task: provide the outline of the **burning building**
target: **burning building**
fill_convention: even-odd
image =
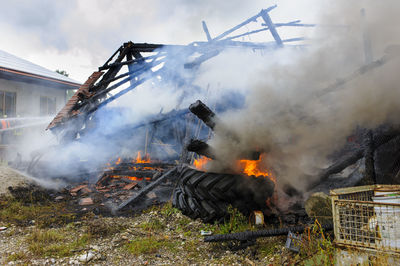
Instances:
[[[345,183],[354,184],[362,179],[341,178],[336,180],[330,178],[352,165],[359,171],[363,166],[367,171],[367,180],[374,180],[374,172],[382,176],[381,168],[372,160],[375,152],[398,137],[397,119],[391,115],[397,105],[387,96],[398,96],[392,85],[396,84],[392,71],[397,68],[398,47],[390,46],[376,61],[368,51],[368,45],[357,45],[347,38],[351,30],[333,42],[326,40],[311,48],[304,37],[282,38],[278,29],[284,27],[300,27],[313,28],[315,24],[305,24],[297,20],[284,23],[274,23],[269,15],[276,5],[263,10],[234,27],[214,37],[210,34],[206,22],[202,22],[207,41],[194,42],[187,45],[174,45],[127,42],[120,46],[105,63],[89,77],[47,127],[60,141],[60,146],[41,154],[30,169],[39,174],[76,181],[95,181],[96,187],[90,188],[105,193],[117,187],[135,187],[141,181],[140,190],[127,192],[124,197],[110,203],[114,212],[135,204],[138,199],[168,179],[174,185],[174,204],[191,217],[211,221],[225,217],[227,205],[231,204],[244,212],[259,209],[269,214],[300,209],[305,196],[317,186],[322,190]],[[273,41],[267,42],[237,41],[241,38],[267,32]],[[262,27],[242,33],[236,31],[256,21]],[[354,143],[346,143],[346,139],[361,127],[363,134],[358,134]],[[355,52],[365,50],[367,60]],[[334,25],[335,33],[345,27]],[[256,81],[250,81],[246,75],[254,77]],[[396,165],[390,172],[399,172]],[[348,151],[342,147],[353,144]],[[358,97],[366,101],[358,103]],[[220,78],[225,84],[218,85]],[[373,102],[374,111],[369,108]]]

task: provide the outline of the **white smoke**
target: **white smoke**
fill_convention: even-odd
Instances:
[[[397,17],[395,10],[399,10],[400,4],[396,1],[385,1],[384,5],[375,1],[351,2],[335,1],[322,15],[318,25],[338,24],[334,27],[318,27],[312,37],[309,48],[301,52],[283,49],[269,56],[261,70],[257,68],[247,79],[246,107],[239,111],[231,112],[221,115],[222,122],[217,126],[215,136],[211,141],[221,164],[215,169],[232,167],[243,151],[260,150],[267,154],[263,163],[275,172],[279,182],[290,183],[298,188],[307,186],[310,179],[305,177],[315,175],[320,169],[329,165],[327,156],[344,145],[346,137],[350,135],[357,126],[373,128],[383,123],[398,123],[400,107],[398,103],[400,78],[397,73],[400,65],[400,61],[395,59],[383,66],[365,74],[329,93],[323,93],[323,89],[343,77],[349,75],[364,64],[364,56],[360,10],[365,7],[367,26],[376,60],[385,54],[384,48],[399,42],[400,30],[396,23]],[[231,64],[226,62],[226,68]],[[395,52],[388,56],[394,56]]]

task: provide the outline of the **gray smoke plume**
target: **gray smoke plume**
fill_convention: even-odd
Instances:
[[[298,188],[305,187],[311,181],[309,177],[315,175],[320,169],[328,166],[330,162],[326,157],[341,148],[350,134],[358,127],[373,128],[384,123],[398,123],[400,119],[398,115],[400,108],[398,101],[400,95],[398,70],[400,66],[400,60],[394,59],[382,66],[326,93],[323,89],[336,82],[340,78],[348,76],[365,63],[362,27],[367,28],[372,46],[372,53],[375,60],[385,55],[385,48],[387,57],[395,57],[396,49],[388,46],[399,43],[400,29],[397,25],[397,16],[396,11],[400,10],[400,3],[396,1],[358,1],[335,1],[323,8],[319,25],[337,25],[328,27],[317,27],[310,42],[310,47],[303,51],[295,51],[284,48],[264,58],[265,62],[262,68],[255,68],[247,84],[246,101],[245,108],[239,111],[228,112],[221,115],[221,123],[217,125],[215,136],[210,143],[215,149],[219,164],[211,166],[212,170],[219,170],[234,167],[236,161],[244,151],[259,150],[267,153],[262,162],[267,168],[273,170],[277,176],[278,182],[290,183]],[[364,7],[366,11],[366,24],[362,25],[360,11]]]

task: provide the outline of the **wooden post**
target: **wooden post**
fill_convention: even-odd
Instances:
[[[376,184],[376,178],[374,164],[374,155],[375,147],[373,139],[373,134],[371,130],[369,130],[366,135],[364,142],[365,148],[364,152],[365,162],[365,181],[369,184]]]
[[[192,130],[192,125],[194,118],[194,117],[190,112],[188,115],[187,113],[185,120],[186,120],[185,131],[185,135],[181,153],[180,163],[182,164],[185,163],[189,163],[189,153],[187,149],[186,150],[186,146],[189,142],[191,138]]]
[[[262,10],[260,14],[263,19],[268,27],[270,31],[278,46],[281,47],[283,46],[283,43],[277,31],[275,26],[270,17],[267,10]]]

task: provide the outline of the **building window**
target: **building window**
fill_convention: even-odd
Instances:
[[[0,117],[15,117],[16,115],[16,93],[14,92],[10,92],[0,91]]]
[[[45,96],[41,96],[40,99],[40,115],[43,116],[50,115],[54,115],[56,112],[56,99],[55,97],[53,98]]]

